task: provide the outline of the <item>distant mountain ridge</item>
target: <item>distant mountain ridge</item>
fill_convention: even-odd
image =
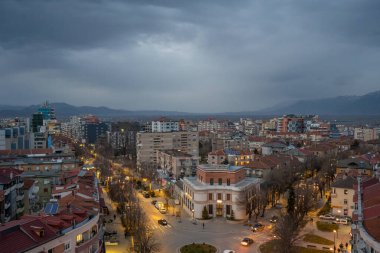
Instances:
[[[66,118],[70,116],[91,114],[105,118],[139,118],[167,116],[172,117],[188,116],[191,117],[199,116],[204,117],[208,115],[223,116],[244,116],[267,115],[298,114],[338,115],[380,115],[380,91],[376,91],[362,96],[342,96],[330,98],[309,100],[302,100],[291,103],[283,103],[263,110],[234,112],[214,113],[191,113],[175,111],[151,110],[135,110],[137,111],[118,109],[113,109],[102,106],[98,107],[88,106],[75,106],[65,103],[50,103],[56,112],[57,118]],[[40,105],[20,106],[0,105],[0,118],[15,117],[29,117],[39,109]]]
[[[380,90],[375,92],[369,93],[362,96],[341,96],[330,98],[310,100],[302,100],[298,101],[286,106],[277,106],[263,110],[257,111],[257,114],[286,114],[290,113],[297,114],[307,114],[330,115],[380,115]]]

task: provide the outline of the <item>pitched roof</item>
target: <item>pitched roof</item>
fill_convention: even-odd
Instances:
[[[347,176],[347,177],[340,179],[336,180],[331,186],[337,188],[353,189],[354,185],[357,183],[356,179],[350,176]]]

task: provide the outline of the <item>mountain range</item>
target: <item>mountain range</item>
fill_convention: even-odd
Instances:
[[[307,114],[330,115],[380,115],[380,91],[376,91],[362,96],[342,96],[329,98],[309,100],[301,100],[291,103],[278,105],[262,110],[238,112],[210,113],[192,113],[173,111],[145,110],[136,111],[106,108],[108,107],[75,106],[65,103],[51,103],[52,107],[56,109],[56,114],[58,118],[66,118],[73,115],[78,115],[93,114],[105,118],[134,118],[132,119],[165,116],[176,117],[185,116],[189,117],[214,115],[217,116],[239,116],[271,115],[294,114]],[[38,110],[40,105],[20,106],[0,105],[0,118],[13,117],[28,117]]]

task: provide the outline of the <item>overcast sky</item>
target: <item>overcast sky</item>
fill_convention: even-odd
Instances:
[[[231,0],[150,0],[121,1],[103,0],[10,1],[0,0],[0,104],[22,105],[37,104],[47,99],[52,102],[65,102],[75,105],[98,105],[131,110],[173,110],[193,112],[210,112],[255,110],[294,100],[330,97],[341,95],[360,95],[380,89],[380,1],[352,0],[247,1]]]

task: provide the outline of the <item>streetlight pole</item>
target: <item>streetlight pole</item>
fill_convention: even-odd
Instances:
[[[336,245],[335,234],[338,232],[335,230],[333,230],[334,236],[334,253],[336,252]]]

